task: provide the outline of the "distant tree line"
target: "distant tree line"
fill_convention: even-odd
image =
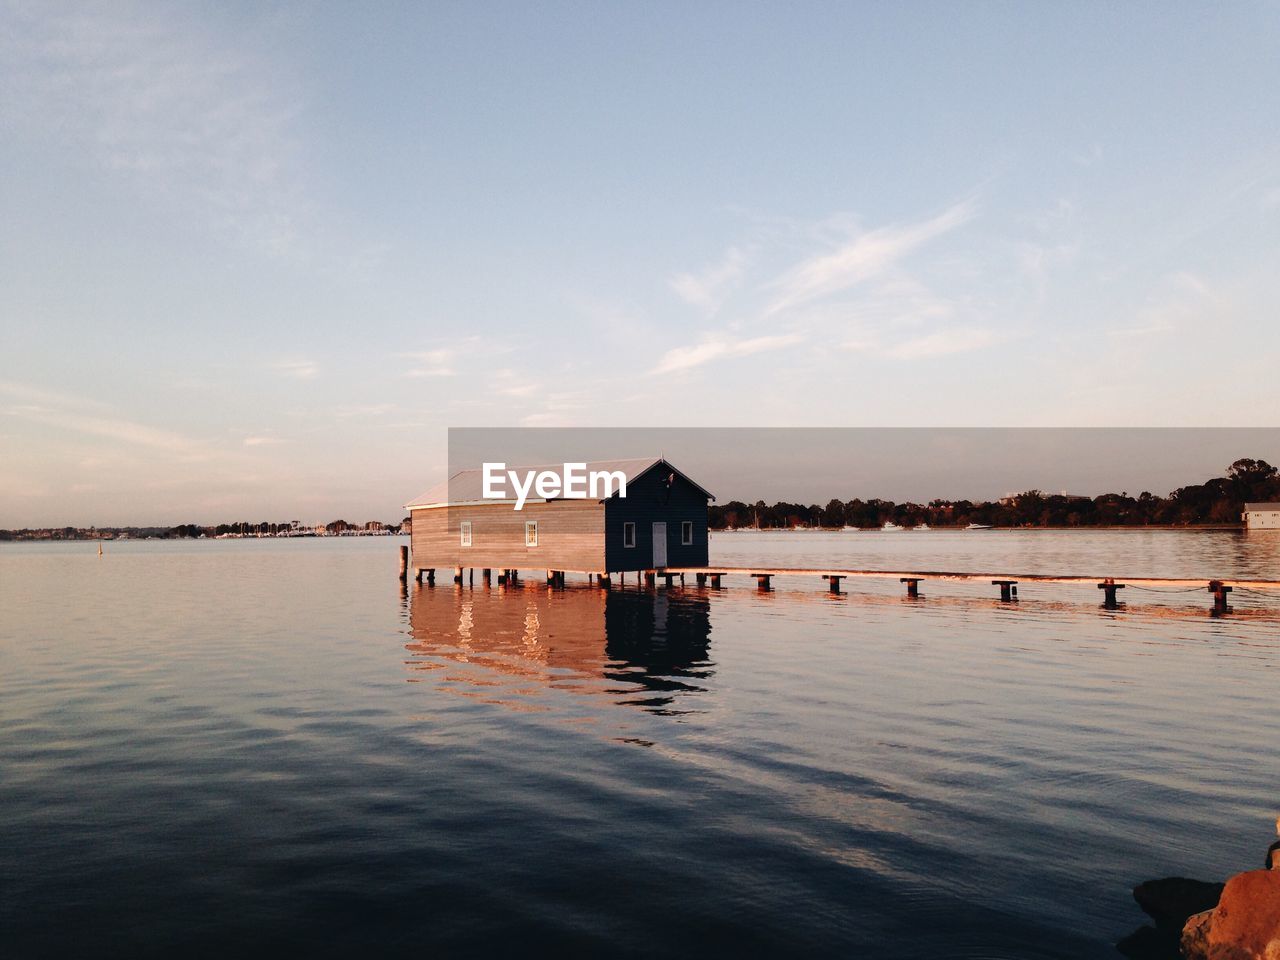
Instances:
[[[841,528],[847,526],[873,529],[890,521],[901,526],[966,526],[973,523],[998,527],[1067,527],[1225,524],[1239,523],[1245,502],[1280,501],[1280,471],[1262,459],[1239,459],[1229,466],[1225,476],[1177,489],[1164,498],[1145,491],[1134,497],[1125,492],[1090,497],[1053,494],[1034,489],[995,501],[933,500],[925,504],[874,499],[831,500],[824,506],[781,501],[776,503],[732,501],[709,506],[709,521],[712,529],[751,527],[766,529],[804,527]]]
[[[139,539],[183,539],[214,538],[220,536],[270,537],[282,536],[315,536],[318,532],[316,527],[299,524],[295,521],[275,522],[264,521],[260,522],[240,521],[213,525],[186,523],[170,527],[55,527],[0,530],[0,541],[29,540],[109,540],[124,537]],[[408,517],[399,523],[387,523],[380,521],[369,521],[362,524],[339,520],[331,521],[319,528],[326,533],[333,534],[360,531],[370,532],[379,531],[396,534],[407,528]]]

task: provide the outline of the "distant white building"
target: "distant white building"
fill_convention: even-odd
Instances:
[[[1243,519],[1248,529],[1275,529],[1280,530],[1280,502],[1262,502],[1258,503],[1245,503]]]

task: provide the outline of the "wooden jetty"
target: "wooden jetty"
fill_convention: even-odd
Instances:
[[[635,572],[636,583],[654,587],[660,578],[670,587],[678,580],[684,586],[686,577],[694,577],[696,584],[715,590],[722,589],[724,577],[744,577],[755,580],[757,590],[768,591],[776,577],[794,577],[822,581],[829,593],[840,593],[841,580],[896,580],[905,585],[906,597],[920,598],[920,584],[926,581],[984,582],[999,589],[1001,602],[1016,603],[1019,584],[1056,585],[1093,585],[1102,592],[1102,608],[1109,609],[1120,607],[1116,592],[1130,586],[1136,589],[1175,589],[1189,591],[1204,590],[1213,597],[1212,612],[1219,615],[1232,612],[1227,597],[1236,590],[1275,591],[1280,597],[1280,580],[1252,580],[1205,577],[1107,577],[1054,573],[1016,573],[981,571],[923,570],[857,570],[853,568],[771,567],[762,565],[753,567],[661,567]],[[627,572],[588,570],[547,570],[548,585],[563,586],[567,573],[574,573],[605,589],[612,585],[614,574],[624,583]],[[521,579],[518,570],[498,570],[498,584],[515,584]],[[415,580],[435,585],[435,568],[418,568]],[[401,580],[407,580],[409,567],[407,547],[401,547]],[[453,583],[462,584],[465,571],[462,567],[453,567]],[[493,570],[483,568],[480,579],[486,584],[492,581]],[[475,570],[471,570],[465,581],[475,583]]]
[[[1018,601],[1018,584],[1055,585],[1094,585],[1103,592],[1103,609],[1119,608],[1117,592],[1128,587],[1143,589],[1180,589],[1188,592],[1203,590],[1213,597],[1212,613],[1219,615],[1230,613],[1229,594],[1237,590],[1275,593],[1280,600],[1280,580],[1227,578],[1107,577],[1096,576],[978,571],[904,570],[773,567],[763,565],[744,567],[712,566],[666,567],[634,571],[637,582],[654,587],[660,577],[669,588],[678,579],[683,586],[687,577],[693,577],[698,587],[722,588],[724,577],[754,578],[759,591],[770,591],[774,578],[805,578],[822,581],[829,592],[838,594],[843,580],[896,580],[904,585],[907,598],[921,598],[920,584],[929,581],[984,582],[999,589],[999,600],[1011,603]],[[552,586],[564,586],[566,574],[580,575],[603,588],[610,588],[615,575],[624,583],[626,572],[590,570],[546,570],[546,583]],[[498,572],[498,584],[519,583],[519,570],[505,569]],[[435,585],[435,568],[417,568],[416,581]],[[400,578],[406,580],[410,567],[407,547],[401,547]],[[455,566],[453,579],[456,584],[464,583],[464,568]],[[480,575],[484,583],[490,583],[493,571],[485,567]],[[471,569],[466,582],[474,583],[475,570]]]
[[[1129,586],[1141,588],[1177,588],[1189,590],[1204,589],[1214,597],[1214,613],[1222,614],[1230,612],[1226,596],[1237,589],[1280,591],[1280,581],[1243,579],[1130,577],[1124,578],[1072,575],[966,571],[950,571],[740,567],[672,568],[655,572],[668,578],[693,574],[700,585],[709,580],[713,588],[720,587],[722,577],[734,575],[755,578],[760,590],[770,590],[773,577],[816,577],[825,581],[830,592],[838,593],[841,581],[847,579],[897,580],[905,585],[906,596],[919,598],[919,584],[927,580],[985,582],[999,588],[1001,601],[1016,602],[1019,583],[1093,585],[1104,592],[1103,607],[1111,609],[1118,608],[1117,591]]]

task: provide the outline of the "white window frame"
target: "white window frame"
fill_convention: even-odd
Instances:
[[[633,522],[623,522],[623,548],[635,548],[636,544],[636,524]]]
[[[538,521],[535,520],[525,521],[525,547],[538,547]]]
[[[681,528],[681,545],[693,545],[693,538],[694,534],[692,521],[682,521]]]
[[[460,522],[460,547],[471,547],[473,542],[473,538],[472,521],[466,520]]]

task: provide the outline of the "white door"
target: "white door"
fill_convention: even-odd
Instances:
[[[652,527],[653,535],[653,568],[659,568],[667,566],[667,531],[665,522],[655,522]]]

